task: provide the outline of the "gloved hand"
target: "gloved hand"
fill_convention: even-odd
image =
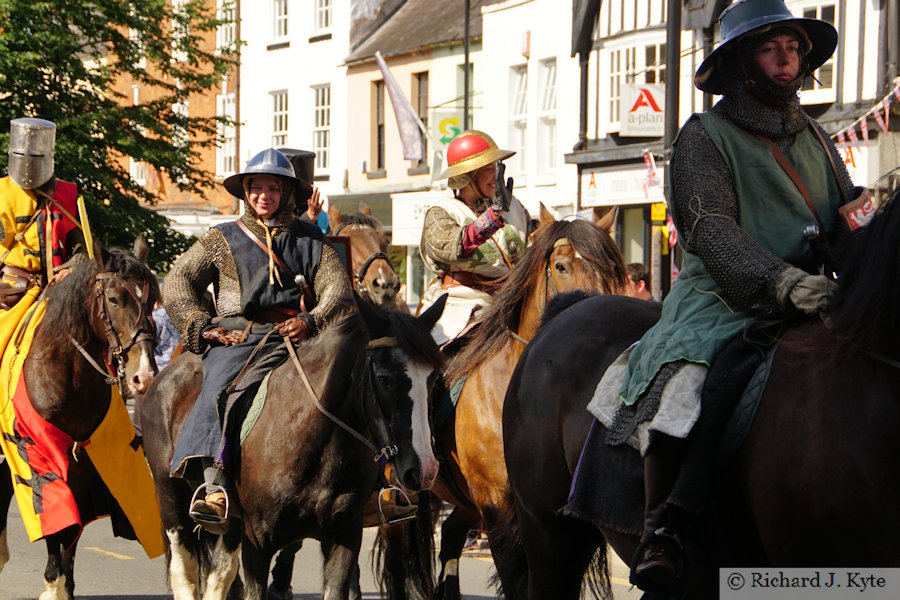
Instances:
[[[496,189],[490,206],[495,213],[509,210],[512,198],[513,182],[513,178],[507,178],[504,183],[505,166],[502,162],[497,165],[495,172]]]
[[[277,330],[280,335],[288,337],[292,343],[296,344],[309,338],[310,336],[310,330],[308,325],[302,318],[293,317],[286,320],[277,326]]]
[[[239,343],[244,334],[240,331],[230,331],[223,327],[213,327],[202,332],[201,337],[206,340],[215,344],[226,346],[230,346]]]
[[[805,275],[791,289],[789,293],[789,299],[796,308],[808,314],[817,315],[826,307],[831,297],[837,289],[837,283],[823,275]]]

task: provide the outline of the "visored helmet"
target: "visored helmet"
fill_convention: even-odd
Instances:
[[[515,151],[499,149],[494,140],[487,134],[478,130],[468,130],[461,133],[450,142],[446,152],[448,167],[441,175],[441,179],[449,178],[472,172],[496,161],[501,161],[514,155]]]
[[[724,57],[737,47],[738,39],[762,33],[774,27],[788,27],[795,30],[804,42],[808,42],[806,57],[810,70],[815,70],[827,61],[837,46],[837,32],[834,27],[825,21],[794,17],[785,5],[783,0],[739,0],[723,10],[719,18],[721,33],[721,43],[703,62],[697,71],[694,82],[698,89],[711,93],[721,94],[724,90],[722,75]]]
[[[235,197],[246,199],[243,182],[246,177],[256,175],[272,175],[287,181],[294,191],[295,198],[305,200],[312,195],[312,186],[307,182],[297,178],[293,167],[290,161],[284,154],[273,148],[269,148],[258,153],[249,160],[243,172],[229,176],[223,183],[225,189]]]
[[[11,179],[22,188],[28,190],[39,188],[51,179],[54,173],[54,153],[56,126],[53,122],[37,118],[18,118],[10,121],[10,138],[8,154],[9,162],[8,172]]]

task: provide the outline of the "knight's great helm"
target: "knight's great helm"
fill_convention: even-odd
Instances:
[[[18,118],[10,121],[10,138],[8,154],[8,174],[15,183],[25,190],[36,189],[48,182],[54,176],[54,153],[56,126],[53,122],[37,118]]]

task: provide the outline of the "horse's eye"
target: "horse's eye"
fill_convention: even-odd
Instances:
[[[555,268],[557,272],[562,274],[566,273],[567,269],[565,265],[561,263],[555,263]]]
[[[111,297],[108,297],[108,302],[113,306],[118,307],[119,305],[119,299],[113,296],[109,296]]]

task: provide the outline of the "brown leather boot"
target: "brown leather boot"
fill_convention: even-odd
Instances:
[[[228,501],[226,493],[223,488],[217,487],[207,493],[204,498],[198,498],[192,503],[189,513],[192,519],[211,533],[220,534],[224,533],[227,528],[228,514]]]
[[[387,524],[394,524],[414,518],[417,512],[417,506],[411,497],[410,502],[406,502],[406,498],[392,490],[387,490],[381,494],[380,503],[378,494],[374,494],[366,504],[363,514],[363,527],[381,526]]]

